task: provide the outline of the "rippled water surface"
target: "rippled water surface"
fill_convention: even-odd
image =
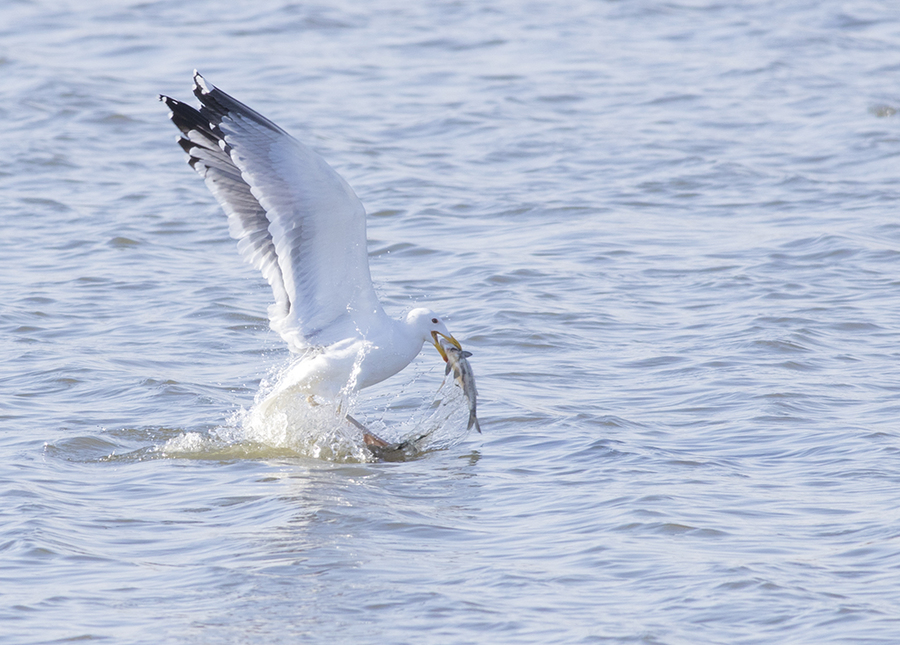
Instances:
[[[336,3],[12,0],[0,4],[0,109],[3,254],[0,275],[0,641],[13,645],[90,640],[114,643],[896,643],[900,632],[900,138],[900,12],[889,3],[866,0],[807,2],[357,2]],[[457,418],[438,420],[443,440],[402,463],[373,462],[334,428],[289,426],[249,435],[240,421],[290,358],[266,321],[269,287],[240,259],[218,206],[185,162],[158,92],[188,100],[193,68],[320,151],[352,184],[369,211],[370,260],[380,296],[394,315],[420,302],[444,312],[473,358],[484,435],[464,434]],[[444,373],[436,352],[427,348],[413,366],[355,401],[355,414],[385,434],[401,433],[428,414]]]

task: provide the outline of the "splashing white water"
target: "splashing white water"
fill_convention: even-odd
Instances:
[[[164,456],[198,458],[244,458],[280,456],[302,456],[338,462],[364,462],[376,459],[363,440],[363,431],[346,419],[346,414],[353,414],[374,434],[390,443],[403,444],[403,458],[412,458],[423,452],[448,448],[458,443],[467,435],[466,424],[468,416],[466,400],[459,388],[447,385],[441,387],[430,400],[426,399],[416,407],[402,406],[399,410],[387,404],[377,415],[363,416],[355,411],[359,396],[345,388],[339,400],[312,400],[284,385],[283,379],[289,372],[289,367],[262,383],[254,404],[249,410],[242,409],[236,412],[227,423],[206,433],[189,432],[169,440],[159,450]],[[398,398],[406,393],[402,387]]]

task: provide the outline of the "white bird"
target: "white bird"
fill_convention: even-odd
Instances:
[[[364,207],[347,182],[328,165],[324,159],[269,120],[212,85],[195,71],[193,92],[203,106],[199,110],[167,96],[158,97],[171,109],[170,117],[181,133],[178,142],[189,157],[189,164],[199,173],[228,216],[229,228],[244,259],[259,269],[271,286],[276,300],[269,308],[270,325],[300,357],[283,382],[293,393],[330,398],[371,386],[401,371],[417,356],[426,341],[433,343],[444,360],[448,359],[438,337],[460,347],[438,315],[425,308],[415,308],[398,320],[388,317],[377,298],[369,271]]]

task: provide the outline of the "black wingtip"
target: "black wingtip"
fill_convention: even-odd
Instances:
[[[178,106],[182,105],[180,101],[164,95],[160,94],[158,98],[163,103],[169,108],[171,112],[170,117],[173,116]]]
[[[287,135],[285,131],[274,123],[206,80],[196,69],[193,78],[193,93],[201,104],[200,112],[209,122],[213,126],[219,126],[225,117],[233,118],[237,115],[246,120],[251,120],[282,135]]]
[[[194,70],[193,79],[193,87],[192,89],[195,96],[202,101],[202,98],[210,95],[217,90],[216,86],[210,83],[196,70]]]

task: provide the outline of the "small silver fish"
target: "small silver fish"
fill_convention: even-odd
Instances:
[[[445,371],[445,377],[453,369],[454,379],[463,391],[469,403],[469,417],[467,429],[471,429],[473,425],[480,434],[482,432],[476,416],[476,401],[477,393],[473,371],[467,359],[473,353],[450,346],[444,348],[447,356],[447,363]]]

